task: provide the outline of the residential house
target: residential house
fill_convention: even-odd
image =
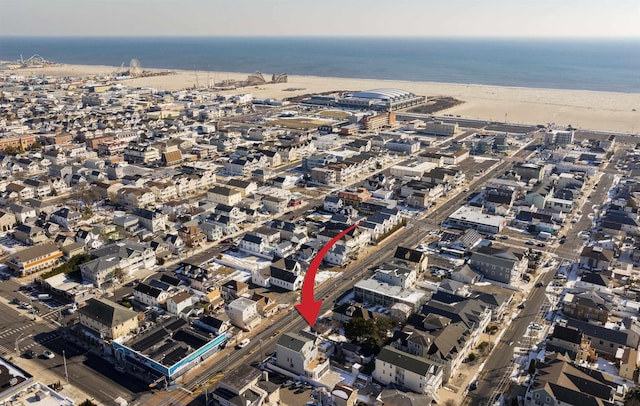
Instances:
[[[11,200],[15,199],[19,200],[23,200],[35,197],[34,189],[26,186],[22,184],[11,182],[6,186],[5,191],[5,195]]]
[[[265,253],[268,247],[266,241],[262,238],[252,234],[245,234],[241,240],[239,246],[240,249],[249,253],[260,254]]]
[[[340,198],[336,196],[327,196],[324,198],[323,207],[324,211],[326,211],[332,213],[337,213],[341,211],[344,207],[344,201]]]
[[[194,326],[203,330],[211,333],[217,336],[229,330],[231,326],[228,316],[224,313],[221,313],[214,316],[206,316],[200,317],[193,322]]]
[[[221,406],[256,406],[260,405],[269,406],[276,406],[281,404],[280,399],[280,385],[271,382],[267,379],[261,379],[263,376],[260,371],[247,364],[244,364],[225,375],[223,379],[219,382],[216,389],[209,393],[212,403]]]
[[[190,293],[186,292],[180,292],[166,299],[166,303],[167,311],[171,314],[181,317],[186,317],[189,309],[193,304],[194,297]]]
[[[435,362],[443,368],[443,383],[447,383],[456,373],[473,348],[470,338],[471,332],[462,322],[452,323],[449,318],[431,314],[424,322],[425,331],[417,330],[411,327],[407,327],[401,331],[396,331],[391,346],[396,349]]]
[[[331,392],[331,398],[333,403],[337,406],[356,406],[358,399],[358,389],[352,387],[341,383],[336,384]],[[394,403],[392,403],[386,403],[390,405]]]
[[[502,283],[509,284],[513,281],[518,280],[522,272],[526,270],[528,263],[527,257],[520,251],[515,250],[509,247],[501,247],[494,245],[490,246],[485,246],[474,248],[471,252],[471,256],[469,262],[470,267],[484,275],[486,279],[494,280]]]
[[[636,383],[638,383],[638,350],[631,348],[625,348],[620,361],[619,373],[618,375],[624,379]]]
[[[545,209],[547,206],[547,201],[553,197],[555,189],[554,185],[552,180],[546,179],[532,188],[530,192],[526,194],[524,199],[525,203],[532,205],[539,209]]]
[[[125,205],[135,208],[141,208],[153,206],[156,204],[156,197],[154,193],[150,190],[145,188],[127,187],[122,187],[117,192],[117,198]]]
[[[613,253],[611,250],[603,249],[602,247],[592,246],[585,246],[582,250],[579,263],[582,268],[589,269],[607,269],[611,263],[613,257]]]
[[[572,360],[578,362],[593,362],[597,359],[597,355],[590,345],[590,340],[584,336],[582,332],[576,328],[568,327],[558,324],[554,325],[552,334],[550,335],[546,345],[546,350],[550,352],[556,352],[565,355]]]
[[[243,197],[247,197],[253,193],[257,190],[257,183],[253,181],[248,181],[246,180],[233,178],[229,180],[226,184],[229,188],[235,189],[241,192]]]
[[[626,347],[637,348],[640,341],[639,326],[634,320],[626,319],[616,323],[608,323],[604,326],[572,318],[567,318],[566,326],[578,329],[590,342],[593,349],[604,356],[614,357],[618,352]]]
[[[234,206],[242,200],[242,192],[238,189],[221,186],[217,186],[213,188],[208,190],[207,195],[207,199],[213,202],[217,203],[221,203],[230,206]]]
[[[8,208],[14,215],[17,223],[24,223],[31,219],[36,219],[37,215],[35,208],[19,204],[9,204]]]
[[[304,276],[300,262],[287,258],[279,258],[272,263],[270,267],[269,285],[279,287],[289,291],[293,291],[301,289],[303,284]]]
[[[182,271],[179,275],[179,278],[183,280],[189,284],[190,288],[203,292],[205,292],[213,286],[213,276],[211,270],[200,266],[187,263],[182,263]]]
[[[122,240],[117,242],[89,252],[94,259],[81,265],[80,268],[83,280],[93,283],[97,287],[101,287],[104,283],[112,281],[117,273],[117,269],[124,271],[123,279],[126,279],[140,269],[148,269],[154,266],[156,262],[155,254],[152,249],[144,245],[128,240]]]
[[[606,300],[595,292],[586,292],[578,294],[570,293],[565,294],[562,303],[562,310],[567,316],[586,321],[597,321],[603,324],[606,323],[612,311],[612,305]]]
[[[225,302],[230,302],[246,294],[248,294],[249,290],[249,285],[241,281],[231,280],[226,282],[220,286],[220,291],[221,295]]]
[[[82,228],[76,232],[75,237],[75,242],[79,243],[89,249],[95,249],[100,248],[103,244],[102,236],[98,233],[94,233],[94,230]]]
[[[169,295],[168,291],[141,282],[136,285],[133,290],[133,296],[135,300],[142,304],[146,306],[158,307],[166,301]]]
[[[196,226],[189,226],[187,227],[183,227],[178,230],[178,234],[184,242],[186,246],[192,248],[202,246],[206,240],[206,235],[202,231],[200,227]]]
[[[537,363],[535,373],[531,382],[527,388],[524,399],[524,406],[545,405],[583,405],[606,406],[613,404],[616,384],[611,376],[605,373],[572,363],[567,357],[553,352],[544,362]]]
[[[139,224],[146,229],[154,233],[159,232],[165,231],[167,227],[167,215],[163,213],[159,210],[151,210],[140,208],[133,211],[135,212],[132,214],[139,219]]]
[[[82,216],[80,212],[72,210],[68,207],[64,207],[54,212],[51,216],[51,220],[65,229],[68,230],[72,229],[81,219],[82,221]]]
[[[33,193],[35,197],[43,197],[51,195],[52,192],[50,184],[48,182],[35,179],[24,179],[23,184],[27,187],[33,189]]]
[[[8,213],[4,211],[0,211],[0,232],[4,233],[13,229],[17,223],[16,220],[16,216],[12,214]]]
[[[36,245],[44,242],[49,239],[46,234],[44,229],[41,228],[34,225],[26,224],[21,224],[15,228],[13,238],[16,240],[28,245]]]
[[[289,200],[286,198],[275,196],[268,195],[263,197],[262,202],[266,210],[272,213],[282,213],[287,209],[287,205]]]
[[[346,302],[335,306],[332,310],[332,319],[343,323],[347,323],[353,318],[358,318],[368,320],[374,318],[374,313],[364,307],[360,304],[356,303],[348,303]]]
[[[450,319],[452,323],[462,322],[466,328],[470,330],[471,334],[468,339],[470,340],[473,346],[477,345],[482,333],[483,333],[491,320],[491,308],[481,301],[474,298],[470,298],[444,293],[446,292],[437,292],[432,295],[430,300],[420,308],[420,315],[417,315],[411,323],[420,329],[430,329],[429,323],[433,315],[440,316]]]
[[[443,380],[443,368],[435,362],[422,357],[417,356],[406,353],[390,346],[385,346],[376,357],[375,362],[375,369],[373,373],[374,379],[386,385],[394,384],[418,393],[435,396],[436,391],[442,386]]]
[[[428,266],[428,257],[424,252],[405,247],[397,246],[392,262],[396,264],[400,264],[410,269],[417,271],[417,273],[421,273],[427,270]]]
[[[258,306],[257,302],[247,298],[241,297],[232,301],[225,306],[225,312],[229,318],[231,324],[245,331],[250,331],[261,323],[261,317],[258,311]]]
[[[276,346],[276,365],[286,370],[295,374],[304,379],[316,381],[320,380],[329,370],[330,365],[328,357],[319,352],[316,338],[311,334],[302,332],[298,333],[288,332],[281,335],[278,340]]]
[[[275,314],[279,310],[279,306],[276,302],[275,295],[271,293],[263,293],[265,294],[254,293],[250,299],[257,303],[258,314],[259,313],[261,317],[268,318]]]

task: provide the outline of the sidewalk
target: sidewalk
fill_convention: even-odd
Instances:
[[[92,400],[95,404],[103,405],[89,395],[71,384],[66,384],[64,377],[59,376],[45,367],[36,360],[27,359],[19,357],[10,357],[10,361],[30,374],[34,377],[34,381],[38,381],[47,386],[51,384],[59,382],[63,385],[63,389],[59,392],[61,395],[73,400],[78,404],[87,399]]]

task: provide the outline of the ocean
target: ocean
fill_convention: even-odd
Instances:
[[[132,58],[139,59],[141,67],[236,72],[286,73],[291,75],[420,81],[524,87],[607,91],[640,93],[640,40],[630,40],[437,39],[419,38],[325,38],[305,37],[298,38],[278,37],[157,37],[153,38],[137,37],[82,38],[60,37],[35,38],[29,37],[0,37],[0,60],[12,61],[38,54],[50,61],[72,64],[127,66]]]

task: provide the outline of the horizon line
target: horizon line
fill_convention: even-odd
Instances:
[[[605,36],[601,37],[591,36],[484,36],[473,35],[467,36],[443,35],[356,35],[352,34],[344,35],[262,35],[258,34],[248,35],[227,35],[221,34],[204,35],[182,34],[133,35],[83,35],[79,34],[59,35],[50,35],[44,34],[40,35],[18,34],[0,34],[0,38],[36,38],[40,39],[44,38],[57,39],[123,39],[127,38],[148,39],[190,38],[195,39],[202,39],[223,38],[230,39],[234,38],[241,39],[245,38],[300,39],[416,39],[461,40],[600,40],[604,41],[609,40],[635,40],[640,39],[640,35],[620,36]]]

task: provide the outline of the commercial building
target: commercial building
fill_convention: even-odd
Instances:
[[[425,96],[418,96],[413,93],[401,89],[385,88],[378,88],[370,90],[351,93],[337,99],[337,105],[342,107],[363,109],[385,111],[393,111],[421,104],[425,101]]]
[[[12,255],[6,264],[15,275],[20,277],[45,269],[53,267],[63,255],[62,251],[52,242],[48,242],[21,250]]]
[[[78,311],[79,323],[82,328],[89,331],[91,335],[97,338],[113,340],[127,335],[133,330],[138,328],[140,317],[138,313],[116,303],[106,299],[98,299],[92,298],[87,301],[85,306],[81,307]]]
[[[502,216],[486,214],[479,209],[469,206],[462,206],[447,218],[447,223],[450,227],[462,229],[472,228],[481,233],[494,234],[501,232],[506,223],[506,219]]]
[[[169,382],[171,382],[218,352],[227,339],[226,333],[222,333],[211,339],[190,327],[185,320],[178,318],[170,318],[170,319],[130,341],[122,343],[114,341],[112,344],[117,362],[149,372],[152,381],[164,378]]]
[[[551,130],[547,132],[546,131],[544,140],[545,144],[549,146],[554,145],[565,146],[571,144],[574,140],[574,130],[569,131]]]

